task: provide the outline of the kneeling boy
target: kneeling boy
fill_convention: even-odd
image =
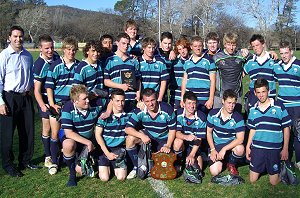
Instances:
[[[260,174],[266,170],[269,175],[269,180],[272,185],[277,185],[280,181],[280,160],[288,160],[288,147],[290,132],[291,120],[282,102],[269,98],[269,82],[261,77],[254,82],[254,92],[259,101],[254,106],[250,108],[248,119],[248,126],[250,129],[249,139],[246,148],[246,156],[249,161],[250,159],[250,182],[254,183],[259,178]]]
[[[215,176],[221,173],[223,168],[223,164],[225,160],[228,161],[227,166],[229,171],[231,175],[240,175],[235,166],[240,158],[244,157],[244,147],[242,144],[244,139],[245,129],[245,124],[242,116],[237,111],[233,111],[237,102],[237,95],[233,90],[229,89],[224,91],[223,96],[222,103],[223,105],[221,109],[213,109],[209,114],[207,118],[207,139],[210,149],[210,163],[209,161],[211,176]]]
[[[116,176],[118,180],[125,180],[127,173],[127,166],[125,160],[126,156],[125,143],[126,136],[125,131],[125,127],[129,117],[124,111],[125,97],[125,92],[120,89],[116,89],[111,92],[111,99],[113,108],[113,112],[111,116],[104,120],[99,119],[96,128],[95,133],[96,139],[102,150],[102,153],[99,157],[98,165],[99,173],[99,178],[103,181],[108,181],[110,176],[110,166],[112,165],[114,169]]]

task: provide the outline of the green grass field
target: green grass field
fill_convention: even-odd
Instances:
[[[78,182],[78,186],[73,188],[67,188],[66,184],[68,177],[68,167],[63,167],[56,175],[52,176],[48,174],[48,170],[45,168],[38,170],[26,170],[22,172],[26,175],[21,178],[15,178],[9,177],[0,167],[0,197],[159,197],[152,188],[147,180],[134,179],[121,182],[114,177],[109,182],[102,182],[97,178],[80,178]],[[246,184],[232,187],[224,187],[210,183],[211,175],[206,167],[203,184],[196,185],[185,183],[182,176],[171,181],[164,181],[167,187],[174,197],[261,197],[265,198],[272,197],[300,197],[300,193],[299,186],[288,186],[281,184],[274,187],[269,184],[267,175],[262,176],[256,184],[250,184],[248,180],[248,165],[239,167],[240,175],[246,180]],[[43,150],[41,140],[41,126],[38,114],[36,114],[36,119],[35,152],[33,162],[43,166]],[[15,135],[14,147],[15,155],[17,156],[18,147],[17,132]],[[78,52],[77,59],[82,60],[82,53]],[[38,52],[33,52],[34,59],[38,58]],[[296,52],[297,57],[300,58],[300,52]],[[247,78],[243,82],[247,84]],[[300,175],[298,170],[297,172],[298,176]]]

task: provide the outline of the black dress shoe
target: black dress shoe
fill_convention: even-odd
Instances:
[[[4,168],[4,169],[6,173],[7,173],[12,177],[21,177],[25,175],[23,173],[19,171],[15,168],[12,166],[8,166],[10,167]]]
[[[25,168],[32,170],[40,169],[43,167],[36,165],[35,165],[31,163],[30,163],[26,165],[22,164],[19,164],[19,169],[22,170],[27,169]]]

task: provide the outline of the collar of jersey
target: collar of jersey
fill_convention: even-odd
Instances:
[[[159,101],[158,103],[159,107],[158,110],[158,114],[159,114],[163,113],[161,111],[161,107]],[[148,108],[147,110],[146,104],[143,111],[144,113],[148,113]]]
[[[199,118],[197,114],[197,111],[195,111],[195,116],[194,114],[195,118],[193,119],[198,120]],[[182,116],[185,117],[185,115],[186,109],[184,107],[183,110]]]
[[[90,109],[90,105],[89,108],[85,111],[87,111],[86,115],[82,114],[80,110],[76,107],[74,103],[73,104],[76,114],[79,114],[85,117],[88,116]]]
[[[265,54],[263,58],[264,58],[262,63],[258,62],[257,58],[258,60],[259,57],[255,54],[253,55],[254,59],[253,60],[257,62],[261,65],[262,65],[267,61],[270,59],[271,59],[270,54],[266,51],[265,50]]]
[[[273,107],[274,105],[274,99],[273,98],[269,98],[270,100],[270,107]],[[256,108],[254,109],[259,109],[259,101],[257,101],[254,106]]]
[[[45,61],[46,62],[50,64],[54,62],[54,60],[52,56],[51,60],[47,60],[43,58],[41,53],[40,52],[39,57]]]
[[[153,60],[152,58],[151,63],[157,62],[156,61],[155,56],[153,56]],[[143,61],[148,63],[149,60],[145,60],[143,54],[142,57]]]
[[[296,59],[296,58],[294,55],[289,62],[290,63],[286,64],[281,60],[280,59],[279,63],[284,69],[284,66],[289,66],[287,68],[289,69],[293,63]]]
[[[221,108],[220,109],[216,115],[216,117],[221,117],[221,114],[223,107]],[[227,117],[228,119],[226,120],[230,120],[232,117],[233,113],[232,113]]]
[[[113,119],[117,119],[121,118],[127,114],[123,111],[120,116],[120,117],[114,115],[116,114],[112,114],[112,117]]]

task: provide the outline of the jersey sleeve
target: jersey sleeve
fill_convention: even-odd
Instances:
[[[51,65],[51,66],[48,71],[47,74],[47,76],[45,84],[45,88],[50,88],[54,90],[56,87],[56,80],[58,77],[58,75],[56,71],[56,67]]]
[[[281,108],[282,108],[282,129],[286,128],[287,127],[292,126],[292,121],[290,116],[287,111],[284,107],[283,104]]]
[[[247,123],[247,127],[250,129],[254,129],[255,130],[256,129],[253,115],[254,113],[253,114],[253,109],[251,108],[249,113]]]
[[[165,63],[161,62],[161,68],[162,66],[160,77],[162,82],[163,81],[168,81],[170,77],[166,67]]]
[[[168,118],[168,126],[169,130],[176,130],[176,116],[174,110],[172,113]]]
[[[214,128],[214,122],[211,114],[209,113],[207,117],[207,127]]]
[[[106,124],[105,120],[99,118],[97,121],[96,126],[103,128],[105,127],[105,122]]]
[[[62,110],[61,115],[61,128],[63,129],[67,129],[74,130],[74,126],[71,110],[69,106],[70,105],[65,105]]]
[[[138,114],[140,111],[141,110],[138,109],[134,110],[126,125],[126,129],[127,127],[131,127],[136,128],[136,127],[140,121]]]

